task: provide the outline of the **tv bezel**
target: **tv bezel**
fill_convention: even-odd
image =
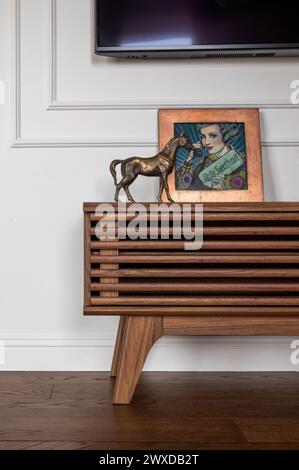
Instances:
[[[105,56],[129,58],[204,58],[216,56],[220,58],[222,56],[227,58],[232,57],[299,57],[299,43],[289,43],[249,44],[230,44],[208,45],[202,45],[182,46],[178,45],[162,46],[149,46],[103,47],[98,43],[99,33],[98,35],[99,26],[97,21],[98,15],[98,0],[94,0],[95,36],[95,54]]]
[[[299,44],[276,44],[260,45],[242,45],[238,46],[234,45],[223,45],[182,47],[170,46],[166,49],[164,46],[156,47],[103,47],[96,45],[95,53],[100,56],[106,56],[124,58],[139,58],[143,59],[160,58],[211,58],[215,57],[219,58],[250,57],[260,58],[275,57],[299,57]]]

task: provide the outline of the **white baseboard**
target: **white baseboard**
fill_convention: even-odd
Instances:
[[[293,365],[291,361],[291,342],[297,338],[287,337],[167,337],[160,340],[153,348],[143,370],[167,371],[299,371],[299,365]],[[115,337],[110,335],[94,336],[56,335],[27,336],[5,335],[0,338],[4,348],[4,360],[0,366],[0,370],[11,371],[21,370],[36,371],[104,371],[109,370],[112,356]]]

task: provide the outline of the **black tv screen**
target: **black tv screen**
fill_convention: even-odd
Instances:
[[[274,54],[297,55],[299,44],[299,2],[292,2],[288,0],[281,2],[276,2],[268,0],[96,0],[96,52],[101,53],[134,51],[138,52],[193,51],[252,50],[273,51]]]

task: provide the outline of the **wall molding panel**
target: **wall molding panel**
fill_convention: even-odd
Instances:
[[[47,25],[45,42],[49,49],[44,55],[48,71],[48,94],[39,105],[45,116],[54,112],[63,111],[67,123],[71,117],[81,112],[84,116],[90,111],[89,116],[96,116],[98,112],[111,111],[128,113],[126,119],[130,119],[131,113],[136,111],[153,112],[160,108],[203,107],[211,108],[216,107],[257,107],[266,112],[271,111],[276,112],[289,110],[293,112],[299,109],[299,105],[293,105],[284,99],[266,99],[262,101],[246,97],[242,98],[202,99],[173,98],[159,99],[155,98],[135,99],[125,99],[120,96],[111,100],[91,101],[66,101],[58,99],[59,73],[58,68],[58,28],[59,2],[64,0],[30,0],[42,2],[44,6],[44,15],[43,22]],[[73,136],[67,138],[54,135],[50,137],[40,136],[38,130],[32,138],[25,135],[22,124],[26,118],[26,108],[23,103],[24,94],[22,78],[23,68],[23,59],[22,32],[24,28],[22,13],[22,5],[25,0],[13,0],[12,15],[12,40],[14,59],[14,97],[12,148],[53,148],[77,147],[81,148],[96,147],[146,147],[157,148],[157,138],[125,138],[107,137],[103,138],[80,135],[74,129]],[[296,134],[286,136],[278,135],[273,138],[263,138],[262,147],[299,147],[299,139]],[[47,77],[36,77],[43,80]],[[40,72],[45,75],[45,69]]]
[[[88,140],[84,141],[72,140],[53,139],[49,140],[43,139],[31,139],[17,138],[11,143],[11,148],[151,148],[156,152],[158,145],[158,141],[140,141],[136,140],[132,141],[111,140],[107,141]],[[298,140],[268,141],[262,141],[262,148],[299,148],[299,138]]]
[[[299,371],[299,366],[292,365],[290,358],[292,351],[290,347],[291,338],[285,337],[194,337],[186,338],[178,337],[168,337],[159,341],[151,353],[145,365],[145,370],[224,371],[228,370],[239,371],[272,371],[274,362],[278,370]],[[109,370],[111,363],[115,338],[114,335],[44,335],[5,335],[0,338],[5,347],[5,363],[0,366],[0,370],[42,370],[46,371],[85,370]]]
[[[187,100],[182,99],[178,101],[177,99],[171,100],[163,100],[157,101],[157,99],[137,101],[116,99],[105,102],[65,102],[57,100],[57,49],[58,45],[57,38],[57,17],[58,13],[57,4],[58,0],[49,0],[50,16],[50,56],[51,60],[50,65],[50,78],[51,82],[50,87],[51,91],[48,110],[60,111],[81,110],[119,110],[123,109],[128,110],[135,109],[150,110],[156,110],[160,108],[177,108],[190,107],[195,108],[200,107],[219,108],[234,107],[238,108],[243,107],[250,107],[264,109],[299,109],[299,105],[294,105],[281,99],[277,101],[268,100],[263,102],[255,101],[249,98],[225,100],[226,99],[218,100]]]

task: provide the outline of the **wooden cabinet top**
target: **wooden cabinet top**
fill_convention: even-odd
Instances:
[[[299,211],[299,202],[258,202],[256,203],[203,203],[204,211],[209,212],[295,212]],[[84,212],[94,212],[99,204],[108,204],[114,207],[116,211],[118,207],[118,204],[114,202],[85,202],[83,205]],[[150,203],[147,202],[145,203],[139,202],[149,209],[151,204],[158,204],[154,202]],[[192,208],[194,209],[195,205],[194,203],[190,203]],[[178,205],[183,206],[183,203],[177,203]],[[127,203],[127,208],[132,204]]]

